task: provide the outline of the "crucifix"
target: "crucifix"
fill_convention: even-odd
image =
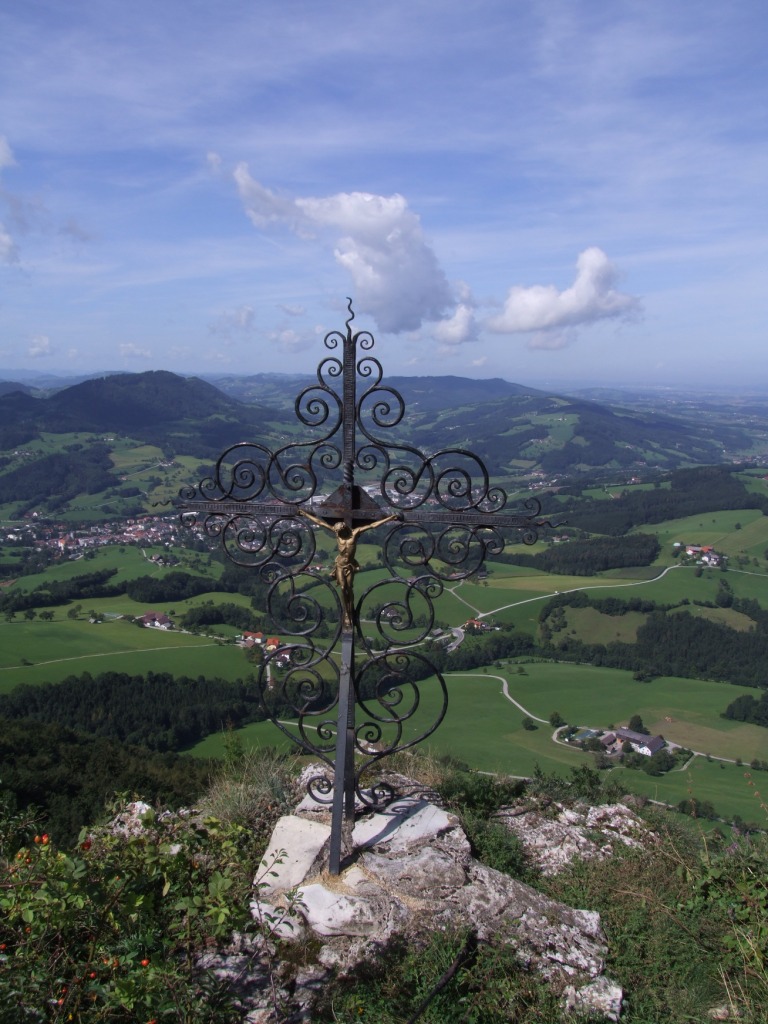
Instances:
[[[354,331],[351,299],[345,332],[331,331],[323,341],[330,354],[317,367],[317,381],[302,390],[294,402],[297,419],[310,436],[272,449],[258,442],[240,441],[221,454],[210,476],[181,492],[178,506],[185,526],[201,525],[209,536],[218,537],[234,563],[257,570],[266,586],[266,608],[281,635],[279,647],[263,654],[257,685],[264,714],[301,749],[323,761],[323,771],[309,779],[307,787],[313,799],[332,806],[329,871],[338,876],[359,800],[363,807],[381,806],[395,795],[388,782],[364,783],[382,758],[421,742],[438,727],[447,710],[447,686],[427,652],[435,621],[435,604],[446,582],[464,580],[480,570],[487,556],[503,552],[506,528],[529,544],[549,521],[540,519],[541,504],[532,497],[519,509],[509,509],[506,491],[492,483],[484,461],[467,449],[448,447],[429,455],[405,440],[390,440],[382,432],[396,428],[406,413],[401,394],[383,383],[382,365],[370,353],[375,341],[369,331]],[[361,536],[386,527],[380,558],[384,569],[367,574],[372,581],[357,593],[356,578],[362,578],[356,552]],[[332,534],[337,549],[330,574],[316,565],[315,529]]]

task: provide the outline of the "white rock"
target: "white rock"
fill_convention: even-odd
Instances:
[[[518,808],[505,808],[496,817],[519,837],[524,847],[543,875],[548,876],[556,874],[576,859],[588,860],[593,859],[602,860],[612,855],[614,842],[637,848],[653,839],[653,834],[631,809],[621,803],[581,809],[564,808],[553,805],[557,813],[553,818],[551,806],[545,809],[532,808],[521,813]]]
[[[317,882],[302,888],[302,913],[310,927],[318,934],[328,936],[340,935],[353,936],[371,936],[381,928],[380,915],[376,907],[369,901],[360,897],[332,891]]]
[[[362,862],[365,868],[389,887],[394,886],[400,891],[411,896],[422,897],[428,894],[432,900],[453,892],[466,883],[466,871],[448,852],[429,846],[423,846],[406,857],[399,856],[391,857],[369,851],[363,855]]]
[[[622,988],[603,976],[578,989],[573,986],[568,986],[564,991],[565,1010],[570,1013],[587,1014],[596,1014],[607,1018],[612,1021],[619,1021],[621,1012],[623,995]]]
[[[404,851],[413,844],[430,839],[457,825],[457,819],[438,807],[423,799],[409,797],[395,802],[386,810],[372,815],[357,823],[352,835],[354,847],[362,849],[386,844],[391,851]]]
[[[481,941],[511,947],[519,960],[561,989],[568,984],[569,1004],[576,1012],[597,1012],[617,1021],[621,1005],[621,989],[603,976],[607,947],[597,912],[571,908],[506,875],[476,862],[457,818],[427,800],[423,794],[415,793],[359,820],[352,833],[352,864],[336,879],[321,875],[305,879],[306,872],[318,872],[318,859],[330,830],[328,824],[289,816],[278,822],[269,847],[271,855],[280,849],[289,851],[269,885],[279,903],[279,890],[300,889],[302,903],[295,907],[310,929],[325,940],[318,959],[326,967],[342,973],[354,972],[358,965],[378,953],[396,933],[419,940],[437,929],[473,928]],[[567,839],[565,857],[581,855],[605,856],[611,851],[607,838],[604,852],[586,835],[587,809],[570,811],[550,805],[546,815],[536,811],[535,842],[543,853],[548,843]],[[635,828],[624,808],[614,816],[603,812],[591,826],[613,840]],[[524,839],[530,812],[509,811],[509,822],[521,823]]]
[[[263,895],[290,890],[302,883],[330,833],[330,825],[289,815],[278,820],[254,884]]]

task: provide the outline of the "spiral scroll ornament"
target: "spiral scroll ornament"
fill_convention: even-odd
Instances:
[[[488,557],[502,553],[510,529],[517,540],[534,543],[539,529],[549,525],[536,498],[525,502],[522,509],[511,509],[504,489],[494,484],[482,459],[470,450],[451,446],[428,454],[396,434],[407,413],[402,395],[386,383],[370,332],[352,330],[354,315],[350,299],[345,331],[330,331],[323,340],[328,353],[319,363],[315,380],[297,395],[294,414],[306,438],[274,448],[246,440],[224,450],[207,478],[181,492],[178,504],[182,523],[220,541],[232,562],[256,570],[267,589],[266,606],[276,642],[263,649],[258,678],[263,713],[304,752],[312,754],[324,767],[307,785],[312,798],[333,807],[329,868],[335,874],[340,870],[342,821],[354,816],[355,800],[374,807],[392,798],[388,785],[375,777],[377,767],[385,757],[421,742],[435,731],[447,712],[447,686],[424,646],[436,623],[435,604],[447,582],[463,579],[478,571]],[[380,537],[381,559],[387,575],[362,589],[356,553],[359,536]],[[332,568],[319,565],[317,537],[326,531],[337,550]]]

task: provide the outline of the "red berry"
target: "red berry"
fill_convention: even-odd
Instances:
[[[41,842],[41,838],[39,835],[35,835],[34,840],[35,843],[38,844]]]
[[[150,960],[145,958],[146,959],[142,959],[141,964],[142,967],[148,967],[150,963]]]
[[[47,834],[43,834],[42,838],[41,836],[41,841],[43,845],[47,845],[49,842],[49,837]]]

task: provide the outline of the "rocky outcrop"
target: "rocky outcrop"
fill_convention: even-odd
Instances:
[[[602,860],[611,856],[617,845],[640,848],[656,841],[653,832],[629,807],[621,803],[593,807],[587,806],[566,807],[553,801],[528,806],[506,807],[495,816],[518,836],[528,856],[543,875],[550,876],[558,873],[575,860]]]
[[[394,802],[384,811],[366,815],[357,822],[351,837],[352,853],[339,877],[329,877],[323,870],[330,825],[309,808],[281,819],[275,830],[258,880],[259,898],[253,903],[253,913],[263,921],[272,922],[281,935],[299,938],[308,932],[322,938],[321,966],[346,973],[396,935],[417,939],[437,929],[474,929],[479,941],[509,946],[523,965],[542,974],[563,996],[563,1011],[596,1012],[618,1021],[622,990],[603,975],[607,949],[598,913],[574,909],[549,898],[525,884],[474,860],[466,837],[457,818],[424,797],[415,794]]]

